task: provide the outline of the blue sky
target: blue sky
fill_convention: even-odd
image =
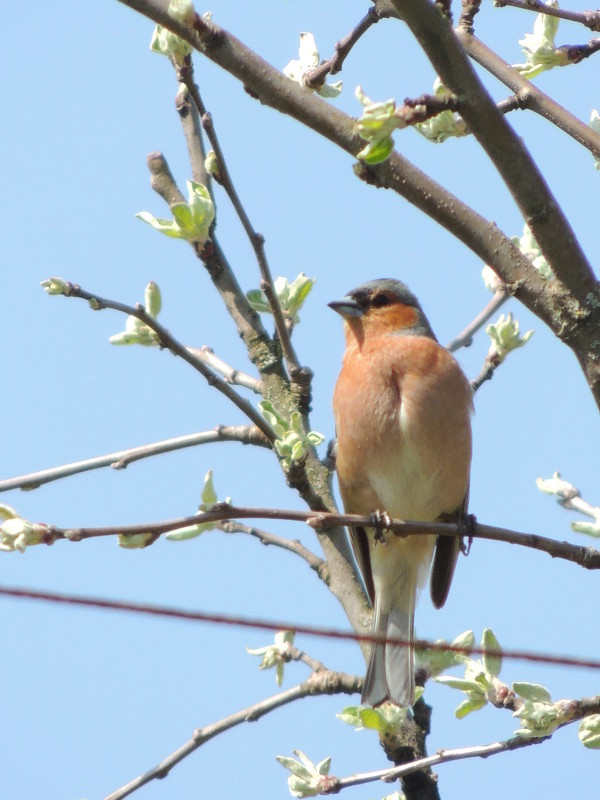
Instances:
[[[173,100],[177,87],[169,62],[148,50],[153,25],[113,0],[59,1],[7,6],[2,54],[3,166],[2,256],[3,478],[245,419],[185,364],[156,349],[110,347],[108,339],[125,321],[115,312],[92,313],[84,302],[45,296],[38,283],[53,274],[99,294],[131,303],[140,302],[149,279],[161,285],[164,323],[186,345],[210,345],[225,361],[249,371],[241,343],[200,264],[185,244],[162,237],[133,217],[139,210],[167,216],[163,202],[150,188],[145,155],[161,149],[182,189],[190,174]],[[277,692],[273,672],[260,672],[246,649],[269,643],[269,633],[164,621],[2,599],[4,686],[0,738],[5,764],[0,783],[3,798],[101,799],[182,745],[194,730]],[[256,228],[265,235],[272,272],[293,278],[301,271],[318,278],[293,337],[301,360],[315,370],[312,424],[328,438],[334,434],[330,399],[344,347],[340,321],[325,305],[364,280],[387,275],[403,279],[417,293],[442,343],[454,337],[489,300],[476,256],[398,197],[366,186],[353,177],[351,159],[297,124],[252,100],[235,80],[196,55],[196,77],[213,118],[240,195]],[[471,509],[482,522],[589,544],[568,529],[572,516],[536,490],[535,479],[559,470],[593,503],[599,503],[597,411],[575,359],[530,313],[510,302],[523,330],[536,329],[528,345],[514,354],[476,396]],[[148,550],[127,552],[108,539],[0,555],[0,583],[338,627],[347,626],[342,610],[303,562],[253,540],[214,532],[188,543],[160,541]],[[452,638],[463,630],[492,627],[503,646],[597,657],[597,576],[537,553],[481,540],[460,563],[447,606],[435,613],[424,595],[416,615],[418,636]],[[133,524],[195,513],[206,469],[213,469],[218,492],[240,504],[302,508],[270,455],[229,443],[187,450],[132,465],[124,471],[104,470],[0,498],[28,518],[64,526]],[[347,698],[310,699],[213,740],[162,780],[139,791],[140,800],[217,794],[222,797],[287,796],[286,774],[273,758],[299,748],[316,761],[331,754],[336,776],[387,766],[374,734],[356,733],[336,719]],[[597,756],[581,747],[573,725],[544,745],[506,756],[439,767],[441,793],[449,799],[482,786],[487,798],[544,796],[589,795],[597,784]],[[279,68],[297,55],[299,31],[312,31],[324,58],[365,12],[368,4],[270,1],[253,5],[218,0],[211,7],[215,20]],[[591,155],[532,113],[515,112],[510,120],[530,148],[592,262],[597,261],[598,178]],[[352,115],[360,113],[353,89],[359,82],[373,99],[414,97],[430,89],[435,75],[401,24],[384,20],[358,45],[343,68],[344,91],[335,103]],[[409,130],[395,136],[400,151],[513,236],[524,224],[489,163],[469,138],[434,146]],[[461,697],[446,687],[429,685],[426,698],[435,706],[429,751],[506,739],[517,726],[509,713],[486,709],[460,722],[452,714]],[[585,121],[598,104],[596,60],[541,75],[536,83]],[[533,27],[534,15],[486,5],[477,21],[477,32],[511,64],[523,60],[516,40]],[[501,677],[545,684],[556,698],[597,694],[597,674],[507,661]],[[258,270],[251,249],[223,195],[218,192],[218,235],[245,291],[258,286]],[[297,645],[332,668],[359,673],[365,668],[357,646],[301,637]],[[489,344],[483,334],[458,357],[470,378],[477,374]],[[311,529],[289,523],[262,526],[319,550]],[[559,44],[588,40],[578,27],[561,22]],[[348,791],[357,800],[385,796],[386,786],[370,785]],[[284,689],[307,677],[303,665],[288,667]],[[508,93],[490,79],[489,88],[499,101]]]

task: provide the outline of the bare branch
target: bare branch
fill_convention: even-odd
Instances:
[[[591,128],[525,78],[480,40],[460,26],[455,32],[468,55],[514,92],[519,108],[530,110],[542,116],[587,149],[595,156],[600,158],[600,135]]]
[[[335,782],[335,791],[354,786],[379,781],[390,783],[419,770],[428,769],[443,763],[475,757],[486,758],[492,755],[541,743],[544,739],[525,739],[518,737],[513,737],[512,739],[487,745],[450,749],[443,749],[434,755],[422,758],[395,768],[364,773],[360,773],[344,778],[338,779],[332,778]]]
[[[341,526],[352,526],[373,527],[373,517],[358,515],[308,511],[238,507],[221,502],[206,512],[167,521],[137,525],[64,529],[49,525],[45,542],[50,544],[58,540],[80,541],[86,539],[116,535],[161,534],[191,525],[240,518],[275,519],[303,522],[322,532],[326,531],[331,538],[342,532]],[[540,536],[487,525],[477,522],[473,521],[468,531],[469,537],[478,538],[521,546],[547,553],[548,555],[575,563],[588,569],[600,569],[600,551],[590,547],[584,547]],[[425,522],[390,520],[386,527],[389,533],[403,537],[411,535],[451,536],[465,536],[465,524],[450,522]]]
[[[486,758],[490,756],[523,748],[549,741],[551,737],[537,738],[530,738],[515,736],[507,740],[490,744],[451,749],[442,749],[435,754],[391,769],[356,774],[348,777],[339,779],[332,776],[333,790],[321,792],[328,795],[332,791],[336,792],[348,787],[376,781],[391,783],[411,773],[424,769],[428,769],[444,763],[471,758]],[[584,698],[580,701],[573,701],[572,718],[557,727],[561,728],[587,716],[598,713],[600,709],[600,697]]]
[[[205,363],[213,370],[220,373],[225,379],[229,383],[242,386],[250,390],[259,395],[263,395],[263,383],[259,380],[231,366],[215,355],[213,349],[207,346],[203,346],[199,348],[188,347],[187,349],[199,359]]]
[[[384,17],[390,15],[379,11],[378,6],[372,6],[351,32],[335,44],[335,54],[329,59],[322,62],[319,66],[305,74],[303,79],[306,86],[311,89],[318,89],[322,87],[328,74],[334,75],[339,73],[347,56],[362,36],[375,24]]]
[[[224,532],[233,534],[238,533],[246,534],[258,539],[265,546],[273,545],[294,553],[304,559],[308,564],[319,576],[323,580],[327,583],[328,577],[328,570],[326,562],[307,548],[298,540],[291,540],[268,532],[253,526],[246,526],[234,520],[221,522],[216,526]]]
[[[274,289],[273,282],[264,247],[264,237],[255,230],[240,199],[230,174],[213,122],[211,114],[207,111],[197,86],[194,81],[193,66],[191,60],[180,71],[180,78],[185,84],[201,117],[202,125],[217,159],[218,181],[224,188],[249,240],[254,252],[264,284],[263,289],[273,312],[276,328],[291,378],[293,379],[300,370],[300,366],[292,344],[280,304]]]
[[[76,462],[0,481],[0,492],[18,489],[26,491],[35,489],[44,484],[85,472],[110,466],[114,469],[123,469],[135,461],[186,448],[222,441],[238,442],[270,448],[270,444],[256,426],[223,426],[219,425],[215,429],[177,437],[99,456]]]
[[[193,179],[206,187],[215,202],[211,176],[205,167],[206,154],[199,115],[195,105],[191,100],[189,90],[185,92],[178,92],[176,99],[176,109],[179,115],[186,141]]]
[[[454,36],[448,20],[431,3],[410,3],[405,0],[393,0],[393,4],[421,46],[446,87],[462,99],[460,113],[502,177],[555,274],[581,303],[596,289],[596,282],[591,266],[582,250],[568,221],[522,141],[509,126],[479,79],[458,39]]]
[[[591,10],[579,12],[555,7],[547,5],[539,0],[495,0],[494,5],[497,9],[506,6],[513,7],[535,12],[579,23],[594,31],[600,31],[600,11],[596,10]]]
[[[471,381],[473,393],[476,393],[486,381],[491,380],[496,370],[502,362],[498,359],[490,356],[489,352],[484,361],[478,376]]]
[[[157,335],[160,346],[167,349],[187,362],[205,378],[208,383],[224,395],[249,418],[271,443],[276,440],[276,434],[252,405],[238,395],[227,382],[221,379],[181,343],[139,304],[134,307],[106,298],[101,297],[81,288],[79,285],[68,283],[64,296],[69,297],[75,297],[89,301],[93,310],[113,309],[137,318],[149,327]]]
[[[255,721],[277,709],[302,698],[326,694],[354,694],[360,691],[362,679],[341,673],[325,671],[317,671],[310,676],[307,681],[231,715],[217,722],[195,730],[190,740],[184,744],[154,767],[106,797],[105,800],[122,800],[138,789],[156,779],[164,779],[176,765],[212,738],[243,723]]]
[[[147,165],[151,175],[151,188],[170,206],[176,203],[180,203],[185,202],[185,198],[178,187],[167,162],[162,153],[158,152],[152,152],[147,157]]]
[[[454,352],[463,347],[468,347],[472,344],[474,336],[480,329],[503,304],[510,296],[505,286],[495,292],[491,300],[463,331],[456,336],[446,347],[450,352]]]
[[[289,660],[301,662],[308,666],[315,672],[327,671],[327,669],[323,663],[315,659],[305,652],[294,646],[289,648]]]

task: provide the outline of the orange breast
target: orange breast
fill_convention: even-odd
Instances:
[[[334,409],[338,442],[337,466],[340,489],[346,510],[355,513],[369,513],[377,509],[385,510],[393,516],[408,519],[435,520],[443,513],[451,513],[459,507],[467,491],[471,453],[470,415],[472,406],[470,385],[452,355],[430,338],[387,334],[366,338],[362,343],[350,339],[334,395]],[[408,307],[399,306],[399,314]]]

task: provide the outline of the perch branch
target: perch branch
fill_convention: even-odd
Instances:
[[[192,525],[241,518],[273,519],[303,522],[322,532],[348,525],[367,527],[374,525],[370,516],[308,511],[238,507],[221,502],[208,511],[177,519],[140,525],[80,528],[60,528],[56,526],[47,526],[46,543],[50,544],[58,540],[80,541],[86,539],[116,535],[161,534]],[[589,569],[600,569],[600,552],[594,548],[575,545],[541,536],[473,522],[468,536],[516,545],[544,552],[553,557],[569,561]],[[450,536],[464,535],[464,525],[451,522],[423,522],[391,520],[385,530],[402,537],[413,535]]]

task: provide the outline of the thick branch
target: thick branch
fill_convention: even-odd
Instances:
[[[467,122],[499,165],[519,200],[542,249],[568,289],[558,281],[547,283],[495,225],[479,215],[395,152],[385,163],[371,169],[361,168],[361,176],[377,185],[392,188],[450,231],[468,246],[504,280],[509,290],[550,326],[553,331],[575,351],[600,406],[600,345],[594,331],[600,328],[600,304],[595,304],[596,286],[587,263],[546,186],[535,168],[533,183],[527,177],[531,161],[519,140],[502,120],[502,116],[477,79],[451,28],[428,2],[410,3],[410,13],[430,55],[435,51],[435,63],[441,65],[445,84],[458,95],[465,96]],[[350,117],[288,79],[226,31],[197,16],[193,29],[168,17],[166,0],[119,0],[171,29],[216,63],[235,76],[262,102],[300,121],[354,156],[363,146]],[[479,120],[480,102],[487,112]],[[497,137],[492,129],[497,121],[500,126]],[[405,5],[394,0],[406,14]]]
[[[456,32],[458,38],[468,55],[514,92],[519,108],[531,110],[542,116],[590,151],[595,157],[600,158],[600,135],[589,126],[555,101],[522,75],[468,30],[459,26]]]
[[[429,0],[393,0],[393,4],[420,44],[446,87],[461,98],[461,115],[501,175],[554,272],[579,302],[586,303],[589,293],[596,290],[596,282],[590,265],[579,245],[568,221],[522,141],[513,131],[477,76],[449,22]]]

